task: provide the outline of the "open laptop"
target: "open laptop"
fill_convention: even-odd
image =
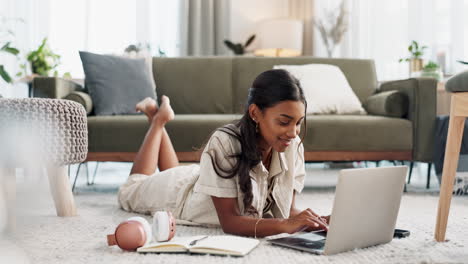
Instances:
[[[346,169],[340,171],[328,232],[314,232],[299,234],[281,238],[268,240],[273,244],[297,249],[317,254],[329,255],[390,242],[392,240],[408,168],[404,166],[389,167],[354,169]]]

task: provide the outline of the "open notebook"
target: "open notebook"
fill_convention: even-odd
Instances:
[[[174,253],[179,252],[202,253],[222,255],[244,256],[259,244],[259,240],[255,239],[242,237],[225,235],[217,236],[208,236],[200,235],[202,236],[180,237],[175,237],[171,240],[167,242],[159,242],[151,243],[145,246],[138,248],[136,252],[143,253]]]

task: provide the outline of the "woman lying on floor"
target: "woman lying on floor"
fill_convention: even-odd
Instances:
[[[124,210],[147,214],[162,210],[171,211],[179,223],[213,225],[221,225],[224,232],[237,235],[261,237],[284,233],[292,233],[303,230],[327,229],[328,217],[320,217],[310,209],[302,210],[297,209],[295,204],[296,196],[303,189],[305,175],[303,146],[299,134],[301,126],[305,121],[306,103],[303,91],[298,80],[284,70],[270,70],[258,75],[249,91],[246,110],[240,121],[219,128],[214,132],[204,148],[199,165],[180,166],[177,157],[164,125],[175,117],[168,98],[164,95],[159,110],[154,99],[148,98],[137,104],[137,110],[145,113],[151,125],[136,158],[130,175],[126,183],[120,187],[118,197],[120,205]]]

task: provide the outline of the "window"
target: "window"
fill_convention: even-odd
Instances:
[[[399,63],[398,59],[408,57],[407,47],[413,39],[429,47],[424,57],[425,61],[431,60],[440,64],[448,75],[461,71],[466,67],[455,60],[468,60],[468,46],[464,44],[468,42],[468,19],[463,15],[468,13],[468,0],[396,0],[392,1],[380,0],[348,0],[347,4],[349,13],[349,28],[337,56],[355,58],[366,58],[375,60],[378,79],[382,81],[386,80],[407,78],[409,74],[409,67],[407,63]],[[323,14],[323,9],[338,8],[340,1],[331,1],[317,0],[317,15]],[[316,34],[317,56],[326,56],[321,48],[322,44],[320,37]]]
[[[41,0],[41,9],[34,5],[35,0],[25,0],[16,2],[12,0],[2,0],[29,10],[21,15],[27,17],[28,24],[35,25],[40,21],[40,31],[33,28],[28,28],[27,36],[37,35],[39,31],[41,36],[35,36],[33,41],[30,37],[28,42],[33,42],[26,50],[35,49],[43,37],[48,37],[50,45],[53,51],[61,56],[61,64],[58,69],[60,74],[70,72],[73,78],[83,78],[84,76],[78,50],[84,50],[101,54],[122,54],[127,45],[140,43],[144,45],[149,44],[151,56],[159,56],[159,48],[168,56],[178,56],[180,52],[179,34],[180,0],[169,1],[161,0],[101,0],[97,1],[89,0]]]

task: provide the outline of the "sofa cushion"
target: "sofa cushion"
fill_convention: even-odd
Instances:
[[[406,119],[377,116],[365,115],[307,115],[307,138],[304,143],[305,151],[409,151],[413,149],[412,126],[412,122]]]
[[[300,81],[307,103],[307,114],[366,114],[359,100],[356,96],[346,79],[342,71],[337,66],[326,64],[308,64],[304,65],[275,65],[273,69],[283,69],[288,71]]]
[[[116,116],[89,116],[88,119],[89,152],[138,152],[149,126],[146,116],[114,115]],[[196,114],[192,115],[188,114],[186,115],[176,115],[174,120],[166,124],[166,129],[172,140],[172,143],[176,151],[189,152],[201,147],[209,138],[212,132],[217,128],[241,118],[241,115],[233,115],[225,114],[221,115],[211,114]]]
[[[468,71],[464,71],[464,72],[457,73],[457,74],[448,79],[445,85],[446,90],[449,92],[467,92],[468,90]]]
[[[232,79],[234,95],[234,111],[238,113],[243,113],[243,107],[246,101],[248,90],[255,78],[262,72],[272,69],[274,65],[289,64],[300,65],[317,63],[335,65],[341,69],[354,92],[361,102],[374,93],[377,87],[377,79],[373,60],[355,59],[341,59],[308,57],[276,58],[267,57],[263,58],[259,57],[246,57],[238,56],[233,58],[233,75]]]
[[[391,117],[402,117],[406,115],[408,111],[409,101],[408,97],[404,93],[399,91],[394,90],[392,91],[381,92],[371,96],[365,101],[363,105],[366,110],[369,114],[376,115],[386,116]]]
[[[135,104],[146,97],[156,98],[155,90],[153,89],[151,77],[148,72],[144,59],[132,59],[115,56],[105,55],[101,55],[80,51],[80,56],[83,63],[83,67],[85,74],[85,82],[94,104],[94,111],[96,115],[136,114]]]
[[[359,115],[355,116],[349,115],[307,115],[307,138],[304,143],[305,151],[407,151],[412,149],[412,126],[410,121],[404,119],[375,116]],[[118,115],[114,116],[88,116],[89,152],[137,152],[149,127],[148,121],[145,116],[133,116]],[[223,115],[198,114],[190,115],[176,115],[175,119],[166,125],[166,129],[172,140],[175,150],[179,152],[189,152],[201,147],[206,143],[213,131],[220,126],[241,118],[241,115]],[[186,136],[189,130],[190,136]]]
[[[162,58],[153,58],[153,72],[157,88],[158,95],[168,95],[171,99],[171,105],[176,114],[229,114],[233,112],[232,104],[233,104],[231,80],[232,76],[232,58],[228,57],[195,57],[173,58]]]

